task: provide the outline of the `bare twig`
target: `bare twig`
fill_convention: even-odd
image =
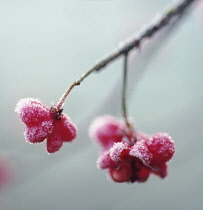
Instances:
[[[126,97],[127,83],[127,79],[128,63],[128,54],[125,54],[124,57],[123,73],[123,80],[122,95],[122,113],[125,123],[127,127],[130,127],[130,124],[128,120],[127,108],[126,103]]]
[[[122,46],[112,51],[112,52],[102,59],[100,61],[87,71],[78,79],[72,83],[62,96],[59,101],[57,105],[57,110],[61,110],[64,103],[64,102],[71,91],[74,87],[80,85],[81,82],[92,73],[100,70],[107,66],[110,63],[121,56],[129,54],[129,52],[135,48],[139,48],[141,44],[142,41],[147,38],[150,38],[159,31],[163,28],[168,25],[173,21],[171,20],[177,21],[178,19],[177,17],[181,16],[187,7],[189,7],[191,3],[195,1],[196,0],[183,0],[183,1],[176,5],[174,5],[161,15],[157,18],[157,17],[143,30],[141,31],[129,41],[123,42]]]

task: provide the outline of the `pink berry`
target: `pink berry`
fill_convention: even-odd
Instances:
[[[150,152],[153,156],[150,165],[154,166],[161,165],[166,162],[170,160],[173,156],[175,152],[175,149],[174,142],[170,136],[168,134],[164,133],[155,133],[157,134],[153,134],[145,143]]]
[[[129,162],[123,162],[120,168],[118,169],[109,169],[109,173],[111,177],[113,180],[113,181],[121,183],[124,182],[129,182],[132,176],[132,170],[131,163]]]
[[[28,126],[25,128],[25,132],[24,133],[26,141],[30,143],[39,143],[43,141],[45,140],[43,139],[46,139],[48,135],[52,132],[53,128],[53,121],[45,121],[43,122],[37,126]]]
[[[15,111],[16,111],[20,118],[26,126],[24,134],[27,142],[32,143],[39,143],[47,139],[47,152],[52,153],[58,151],[64,142],[69,142],[73,140],[76,136],[77,131],[76,127],[69,117],[58,112],[56,108],[49,109],[49,108],[45,106],[37,99],[29,98],[25,98],[27,99],[22,99],[17,103]]]
[[[101,156],[98,158],[97,163],[97,167],[100,169],[114,168],[114,169],[119,167],[120,165],[121,164],[114,161],[111,159],[109,151],[104,151],[106,152],[103,152]]]
[[[147,180],[149,177],[151,170],[147,167],[144,165],[143,164],[139,159],[135,158],[134,161],[134,170],[133,174],[134,172],[135,181],[142,182],[148,181]]]
[[[127,159],[129,155],[130,148],[131,147],[126,144],[127,143],[120,142],[116,142],[118,143],[114,143],[114,145],[110,148],[109,153],[110,151],[110,157],[114,162],[118,163],[122,161]]]
[[[90,133],[91,138],[95,140],[100,143],[103,148],[104,149],[108,149],[112,146],[114,142],[121,142],[123,136],[122,129],[123,131],[123,126],[121,122],[117,119],[111,116],[105,115],[107,116],[103,116],[99,117],[93,121],[90,127],[89,133]]]
[[[25,131],[24,134],[27,141],[27,142],[32,143],[38,143],[44,141],[45,138],[52,132],[53,128],[53,123],[54,119],[52,117],[48,108],[49,107],[44,106],[38,99],[28,98],[24,98],[26,99],[21,99],[17,104],[15,110],[20,118],[26,125]]]
[[[55,119],[54,122],[53,126],[54,126],[52,133],[48,136],[47,143],[47,150],[49,153],[53,153],[59,150],[63,143],[64,142],[69,142],[73,140],[76,136],[76,132],[77,132],[76,126],[72,123],[69,117],[65,115],[63,115],[60,120]]]
[[[30,98],[20,99],[16,106],[16,108],[15,110],[22,121],[24,123],[28,126],[36,126],[42,123],[43,122],[52,122],[53,120],[50,114],[49,108],[45,106],[37,99]]]
[[[145,144],[145,140],[141,140],[143,141],[136,142],[132,147],[129,154],[133,157],[135,157],[142,161],[143,164],[147,166],[149,166],[152,160],[153,156],[151,152],[150,152],[148,148]]]
[[[165,178],[167,176],[168,172],[168,167],[166,163],[165,163],[161,165],[160,165],[156,168],[155,168],[151,171],[158,176],[162,178]]]
[[[90,133],[91,137],[101,144],[103,148],[103,152],[97,162],[99,168],[104,169],[108,169],[108,172],[114,182],[143,182],[147,181],[151,173],[163,178],[167,176],[167,167],[166,162],[171,159],[175,151],[174,142],[167,134],[163,133],[158,133],[151,136],[151,137],[145,134],[135,130],[133,127],[128,127],[122,122],[113,117],[109,116],[105,116],[96,119],[92,124],[90,128]]]

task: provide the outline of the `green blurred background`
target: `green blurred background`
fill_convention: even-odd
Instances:
[[[159,131],[166,131],[174,138],[176,145],[176,154],[169,164],[169,174],[167,178],[162,180],[152,175],[146,183],[140,184],[120,184],[107,180],[105,171],[101,171],[96,168],[96,161],[99,149],[88,137],[88,125],[96,116],[108,113],[120,117],[122,58],[115,62],[100,72],[92,75],[72,91],[64,107],[65,111],[79,127],[78,138],[72,143],[64,144],[60,151],[52,155],[47,155],[44,143],[37,145],[32,145],[25,143],[23,132],[24,126],[14,112],[15,105],[19,99],[27,97],[39,98],[43,103],[49,106],[52,101],[56,103],[67,87],[98,60],[117,46],[121,42],[145,25],[171,1],[166,0],[92,1],[38,0],[0,0],[0,70],[1,74],[0,87],[1,98],[0,145],[0,155],[8,160],[13,172],[13,179],[8,186],[0,190],[0,210],[53,210],[57,209],[64,210],[132,210],[168,210],[175,209],[188,210],[192,209],[197,210],[203,209],[202,199],[203,195],[203,151],[203,117],[202,113],[203,101],[203,87],[202,83],[203,71],[203,5],[201,0],[192,7],[178,25],[172,30],[164,30],[154,38],[143,43],[140,51],[133,52],[130,57],[128,97],[129,111],[138,129],[150,134]]]

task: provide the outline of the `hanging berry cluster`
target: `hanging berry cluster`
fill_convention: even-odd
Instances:
[[[17,104],[16,109],[15,109],[19,116],[19,117],[26,126],[24,134],[27,142],[32,143],[38,143],[42,142],[47,139],[46,145],[48,153],[53,153],[59,150],[63,143],[64,142],[71,142],[76,136],[77,128],[71,120],[67,115],[63,114],[54,107],[49,108],[44,105],[37,99],[30,98],[26,98],[20,100]]]
[[[103,169],[108,169],[109,176],[116,182],[145,182],[151,173],[163,178],[167,176],[167,163],[173,156],[175,152],[174,142],[168,134],[164,133],[156,133],[150,136],[137,131],[129,120],[126,103],[127,73],[129,52],[136,48],[139,48],[143,40],[150,38],[164,27],[169,25],[170,22],[176,22],[185,10],[195,0],[183,0],[182,2],[170,8],[161,16],[154,21],[129,41],[123,43],[123,45],[109,54],[81,76],[79,79],[72,83],[62,96],[57,105],[50,108],[42,104],[40,100],[31,98],[21,99],[17,104],[15,110],[22,121],[26,126],[24,133],[27,142],[32,143],[40,143],[46,140],[47,153],[53,153],[59,150],[64,142],[70,142],[76,138],[77,130],[76,126],[66,114],[62,113],[65,100],[73,88],[78,85],[93,72],[97,72],[119,57],[124,57],[123,74],[122,105],[122,121],[110,116],[106,116],[100,117],[93,121],[90,127],[90,134],[91,138],[98,142],[101,147],[101,154],[97,162],[98,168]]]
[[[164,133],[156,133],[151,136],[147,136],[147,135],[137,131],[133,127],[127,128],[125,123],[111,116],[103,116],[98,118],[93,121],[90,127],[90,135],[92,139],[97,141],[101,146],[101,155],[98,159],[97,164],[99,169],[108,169],[108,173],[115,182],[145,182],[148,178],[151,173],[155,174],[162,178],[166,177],[167,173],[167,167],[166,162],[171,159],[175,151],[174,142],[168,134]]]

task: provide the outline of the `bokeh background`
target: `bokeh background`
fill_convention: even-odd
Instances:
[[[120,118],[122,59],[117,60],[102,71],[92,75],[72,91],[64,107],[65,111],[79,127],[78,138],[72,143],[65,143],[60,151],[52,155],[47,155],[44,143],[37,145],[26,144],[23,135],[24,126],[14,112],[15,105],[19,99],[27,97],[39,98],[43,103],[49,106],[52,101],[56,103],[64,91],[70,84],[99,59],[116,47],[118,43],[124,40],[146,24],[171,1],[166,0],[92,1],[42,0],[0,0],[0,92],[1,96],[0,145],[0,155],[6,162],[11,173],[10,182],[6,185],[0,188],[0,210],[53,210],[58,209],[67,210],[163,210],[180,209],[188,210],[192,209],[197,210],[203,209],[203,175],[203,117],[202,113],[203,101],[203,85],[202,81],[203,73],[203,5],[201,0],[191,8],[181,22],[172,28],[164,30],[154,38],[143,43],[140,51],[135,51],[130,55],[128,98],[129,111],[138,129],[149,134],[159,131],[168,132],[175,140],[177,153],[169,164],[169,176],[163,180],[152,175],[146,183],[122,184],[115,183],[107,179],[105,172],[96,168],[96,161],[100,148],[88,138],[88,127],[90,123],[96,116],[108,113]]]

